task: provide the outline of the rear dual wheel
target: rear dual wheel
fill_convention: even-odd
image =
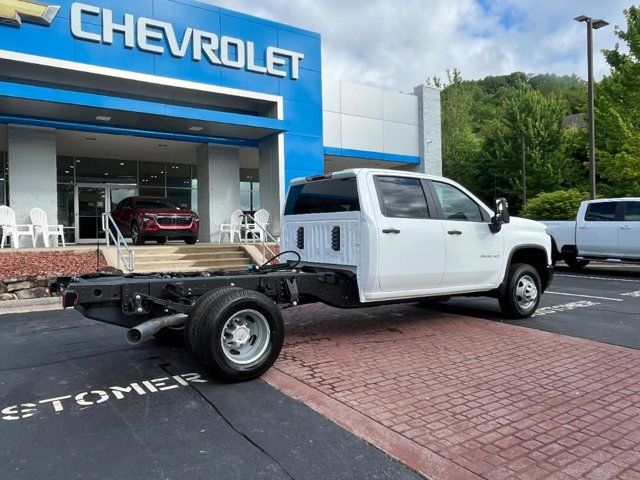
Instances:
[[[273,301],[261,293],[234,287],[224,287],[209,292],[200,298],[188,318],[185,329],[185,340],[193,355],[209,373],[222,380],[229,381],[244,381],[259,377],[271,367],[280,353],[284,339],[284,329],[283,320],[279,309]]]

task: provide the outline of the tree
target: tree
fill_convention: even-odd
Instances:
[[[619,196],[632,195],[640,195],[640,8],[632,7],[624,11],[627,22],[626,30],[616,26],[616,34],[626,45],[628,53],[623,52],[617,44],[613,50],[604,50],[605,57],[611,68],[611,74],[600,82],[596,91],[596,122],[597,156],[600,176],[605,182],[601,189],[603,194]]]
[[[530,200],[524,208],[523,215],[527,218],[538,220],[575,220],[581,202],[589,198],[589,194],[575,189],[569,189],[567,190],[561,190],[548,193],[542,193]]]
[[[522,205],[522,179],[521,160],[523,139],[525,144],[527,175],[527,187],[531,197],[545,191],[552,191],[571,185],[577,176],[576,165],[565,156],[563,119],[566,109],[565,103],[554,94],[545,96],[525,83],[521,83],[512,88],[503,90],[498,117],[487,137],[483,151],[485,165],[493,164],[494,168],[486,170],[489,174],[494,176],[494,182],[498,185],[501,193],[506,194],[516,212]],[[491,180],[485,179],[485,184]]]
[[[454,69],[452,73],[448,72],[448,83],[442,94],[442,126],[443,148],[443,170],[445,175],[456,179],[466,185],[470,185],[477,165],[477,159],[480,152],[481,143],[474,132],[472,110],[474,102],[474,86],[463,81],[458,70]]]

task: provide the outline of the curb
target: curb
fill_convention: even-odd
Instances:
[[[277,389],[306,405],[368,443],[373,445],[395,459],[429,479],[436,480],[478,480],[482,478],[472,472],[426,448],[391,430],[369,417],[286,374],[274,367],[262,376],[262,379]]]
[[[61,310],[62,308],[61,302],[59,297],[47,297],[45,298],[18,300],[12,300],[0,302],[0,315],[24,313],[57,310]]]

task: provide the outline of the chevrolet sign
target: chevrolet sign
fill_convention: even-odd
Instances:
[[[4,24],[16,27],[19,27],[24,22],[32,23],[42,25],[49,26],[59,11],[60,7],[27,0],[0,0],[0,24]]]
[[[267,47],[263,57],[265,62],[258,62],[253,42],[187,27],[179,38],[171,23],[143,17],[136,18],[131,14],[126,13],[119,19],[115,21],[112,10],[81,3],[74,3],[71,8],[71,32],[76,39],[109,45],[113,44],[115,35],[122,35],[124,46],[131,49],[136,47],[143,51],[159,55],[167,53],[178,58],[184,58],[190,50],[193,61],[200,61],[204,58],[213,65],[236,69],[245,69],[251,72],[285,78],[289,75],[292,80],[298,80],[300,73],[300,63],[304,58],[304,54],[272,46]],[[0,0],[0,5],[27,3],[15,0],[9,2]],[[92,27],[97,19],[102,27]]]

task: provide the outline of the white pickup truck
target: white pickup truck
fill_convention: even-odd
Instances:
[[[619,198],[617,199],[601,199],[582,202],[578,212],[576,221],[552,221],[544,222],[547,226],[553,239],[554,261],[562,259],[572,268],[581,268],[585,266],[592,260],[602,260],[612,262],[640,262],[640,198]]]
[[[165,273],[139,275],[101,274],[72,279],[60,277],[51,288],[62,293],[64,307],[73,306],[88,318],[128,328],[127,338],[133,345],[153,336],[181,335],[197,360],[210,372],[222,379],[236,381],[258,377],[272,365],[283,346],[284,330],[281,309],[318,301],[339,308],[358,308],[390,303],[432,300],[457,295],[484,295],[497,298],[506,317],[525,318],[533,314],[553,276],[551,239],[542,223],[510,217],[505,199],[497,200],[495,214],[465,188],[445,178],[392,170],[354,169],[292,181],[283,217],[282,263],[268,262],[258,268],[235,272]]]
[[[498,297],[505,316],[523,318],[534,314],[543,291],[552,279],[551,239],[541,223],[519,218],[509,218],[505,199],[499,202],[496,215],[471,193],[459,184],[445,178],[391,170],[354,169],[292,181],[284,215],[282,248],[299,254],[303,263],[309,265],[322,265],[351,270],[356,275],[360,304],[470,294]]]

